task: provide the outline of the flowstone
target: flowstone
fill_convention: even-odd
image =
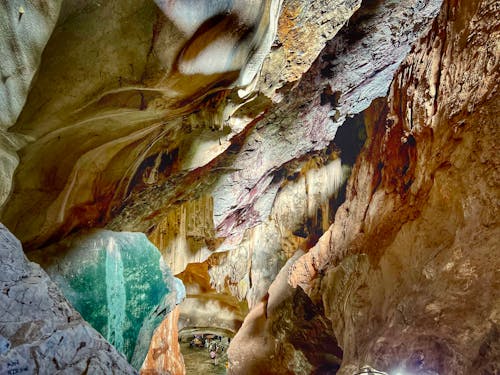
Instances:
[[[48,248],[32,253],[32,258],[41,264],[80,314],[123,354],[135,368],[139,369],[147,353],[153,332],[169,312],[185,298],[185,290],[181,281],[175,277],[164,263],[158,250],[143,233],[115,232],[104,230],[97,230],[77,237],[72,237]]]

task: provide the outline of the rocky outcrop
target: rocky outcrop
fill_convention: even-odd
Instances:
[[[156,330],[152,339],[148,353],[140,370],[140,374],[145,375],[173,374],[178,375],[186,374],[184,361],[180,351],[180,347],[178,339],[178,329],[177,324],[179,316],[179,307],[175,307],[175,309],[169,313],[165,320],[160,325]]]
[[[293,196],[287,203],[286,190],[294,190],[294,185],[300,186],[300,182],[293,181],[298,170],[309,170],[302,163],[313,160],[318,156],[334,159],[327,152],[334,142],[342,146],[340,158],[351,165],[356,157],[352,141],[344,146],[341,139],[334,140],[338,128],[344,121],[346,116],[361,112],[373,99],[386,94],[395,71],[410,49],[411,45],[437,13],[441,1],[430,1],[423,3],[370,2],[359,10],[348,25],[329,43],[308,72],[290,91],[281,90],[282,101],[270,109],[250,132],[242,145],[234,148],[235,156],[217,166],[235,170],[220,177],[212,191],[214,221],[217,235],[227,237],[219,250],[231,250],[225,255],[216,257],[210,270],[213,282],[219,291],[227,290],[240,298],[247,298],[250,306],[258,302],[286,260],[301,244],[300,237],[286,232],[297,225],[300,233],[300,225],[313,217],[314,205],[321,205],[320,199],[309,207],[305,217],[300,204],[295,204]],[[325,191],[335,191],[335,179],[319,178],[311,184],[319,186]],[[303,191],[294,192],[308,197],[300,201],[315,201],[314,190],[307,194]],[[349,119],[345,125],[354,128],[357,119]],[[328,227],[329,220],[317,227]],[[325,210],[322,216],[326,219],[330,216]],[[286,220],[289,213],[294,220]],[[328,169],[318,169],[320,174]],[[314,240],[318,237],[313,235],[309,240]],[[285,202],[282,209],[278,203]],[[287,254],[282,253],[290,246]]]
[[[269,292],[264,301],[257,304],[248,314],[241,328],[232,341],[228,351],[230,374],[304,374],[332,372],[339,368],[342,355],[342,351],[337,345],[329,323],[320,309],[316,308],[301,289],[294,289],[288,285],[287,280],[289,269],[292,263],[303,253],[298,251],[281,270],[270,287]]]
[[[333,225],[314,247],[293,265],[290,278],[293,285],[300,285],[316,303],[322,304],[344,353],[340,374],[351,374],[364,365],[391,372],[398,371],[420,374],[446,374],[497,373],[500,359],[498,348],[499,300],[497,240],[500,236],[498,218],[498,127],[495,122],[498,115],[498,29],[497,6],[493,0],[476,0],[465,3],[452,0],[446,0],[430,31],[420,40],[395,76],[388,100],[374,103],[367,113],[369,139],[356,163],[347,190],[346,202],[339,208]]]
[[[127,362],[125,358],[96,331],[86,323],[67,301],[57,287],[39,266],[28,261],[23,253],[20,242],[0,223],[0,373],[11,374],[23,373],[38,374],[85,373],[100,374],[135,374],[136,372]]]

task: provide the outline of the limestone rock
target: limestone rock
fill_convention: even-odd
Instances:
[[[135,374],[136,372],[127,362],[125,358],[96,331],[86,323],[71,306],[45,272],[37,265],[28,261],[22,251],[21,243],[0,223],[0,369],[0,373],[65,374],[69,373],[118,374]]]
[[[140,374],[145,375],[151,375],[170,374],[181,375],[186,374],[185,367],[178,340],[178,329],[177,324],[179,316],[179,308],[177,305],[168,315],[156,330],[151,341],[149,351],[140,370]]]
[[[187,300],[161,326],[146,359],[148,371],[182,371],[180,361],[160,354],[166,349],[177,355],[172,328],[197,329],[207,324],[235,332],[251,308],[232,348],[232,372],[319,373],[353,374],[364,368],[420,374],[496,373],[498,365],[499,267],[495,240],[499,238],[497,137],[498,99],[498,7],[494,0],[366,0],[224,0],[90,1],[65,1],[25,105],[14,126],[0,129],[0,201],[10,196],[0,216],[30,250],[50,246],[92,227],[143,232],[155,243],[176,274],[186,283]],[[367,141],[360,155],[345,138],[366,126]],[[338,192],[340,163],[353,167],[350,183]],[[124,279],[119,271],[109,294],[122,304]],[[297,249],[308,251],[292,265],[281,268]],[[8,30],[16,23],[14,5],[8,5]],[[0,337],[0,353],[8,353],[12,340]],[[141,354],[146,352],[149,339],[139,341]],[[19,160],[12,191],[10,177]]]
[[[294,289],[286,283],[290,265],[303,253],[298,251],[281,270],[269,289],[269,295],[249,312],[241,328],[232,341],[228,350],[230,374],[300,374],[323,373],[327,370],[333,371],[339,368],[342,355],[342,351],[337,345],[328,321],[324,316],[321,310],[316,308],[301,289]]]
[[[149,236],[149,238],[158,248],[162,254],[164,260],[174,274],[178,274],[184,271],[189,263],[199,263],[204,262],[223,241],[221,239],[217,239],[213,222],[213,201],[211,196],[202,196],[202,197],[185,202],[175,206],[168,211],[166,215]]]
[[[276,100],[280,100],[280,95],[275,95],[275,91],[288,84],[299,80],[314,62],[327,42],[333,37],[360,6],[361,0],[314,0],[306,2],[302,0],[284,0],[283,7],[278,23],[277,35],[272,49],[263,66],[261,78],[258,85],[259,89],[267,95],[272,97]]]
[[[349,167],[342,163],[335,153],[317,156],[300,165],[291,175],[290,180],[284,181],[274,200],[272,210],[265,221],[247,230],[241,242],[226,252],[212,256],[209,271],[211,282],[219,292],[228,292],[241,300],[246,299],[249,307],[253,308],[267,293],[269,287],[287,260],[300,248],[307,249],[317,240],[318,234],[327,230],[330,222],[330,206],[334,207],[340,189],[348,177]]]
[[[219,176],[233,170],[227,164],[233,153],[232,147],[241,143],[253,125],[252,121],[272,105],[268,98],[256,95],[257,82],[247,77],[255,77],[275,35],[280,1],[263,1],[256,14],[254,3],[237,1],[228,16],[219,20],[210,17],[218,13],[200,10],[194,18],[183,13],[183,2],[169,2],[165,13],[150,2],[142,3],[129,0],[108,2],[102,5],[67,3],[60,22],[47,46],[39,73],[23,112],[12,131],[28,136],[33,142],[23,148],[15,179],[15,187],[1,217],[29,248],[37,248],[67,235],[76,228],[108,225],[109,229],[151,232],[167,214],[173,205],[208,194]],[[181,66],[193,63],[210,52],[203,49],[204,43],[219,48],[218,34],[223,42],[234,16],[249,22],[252,37],[243,38],[242,52],[235,55],[235,61],[245,55],[245,43],[256,44],[246,66],[239,69],[206,75],[181,73]],[[300,10],[300,23],[282,33],[300,36],[303,45],[313,35],[318,41],[300,64],[304,72],[320,50],[322,45],[348,18],[356,8],[358,2],[343,1],[338,12],[328,12],[321,17],[323,27],[316,30],[315,7],[309,8],[308,1],[286,3],[286,9]],[[300,62],[295,60],[284,66],[266,67],[268,74],[295,68]],[[183,29],[186,17],[191,21],[196,19],[202,23],[196,31]],[[31,220],[21,220],[21,213],[29,208]],[[329,20],[334,18],[336,26],[327,32]],[[37,168],[40,159],[44,159],[44,168]],[[216,200],[221,190],[216,188]],[[219,225],[217,208],[215,221]],[[240,89],[246,92],[240,97]]]
[[[26,101],[34,77],[38,69],[42,53],[56,23],[61,5],[61,0],[57,0],[44,4],[37,2],[26,2],[20,3],[7,1],[0,4],[0,51],[2,51],[2,60],[0,64],[0,208],[9,195],[14,172],[19,162],[17,151],[26,144],[26,139],[22,135],[10,133],[7,131],[16,121]]]
[[[229,293],[218,293],[213,284],[209,274],[210,260],[202,263],[196,263],[190,264],[184,272],[177,276],[184,281],[183,282],[186,288],[186,300],[179,306],[180,314],[178,325],[179,330],[197,329],[214,327],[234,333],[239,329],[248,311],[248,307],[245,301],[240,301],[234,296]]]
[[[346,116],[358,113],[369,106],[370,102],[380,96],[385,96],[395,71],[414,43],[439,10],[441,0],[432,0],[425,2],[418,1],[404,2],[378,2],[361,9],[360,15],[351,20],[361,31],[357,34],[347,26],[339,32],[342,36],[356,34],[358,38],[347,45],[343,42],[339,48],[335,37],[293,90],[283,92],[283,100],[272,108],[255,126],[242,145],[238,145],[237,153],[226,166],[235,172],[225,174],[219,178],[212,190],[214,201],[214,223],[220,236],[239,236],[246,229],[262,222],[269,213],[281,180],[280,175],[287,166],[308,153],[326,149],[334,139],[337,130],[344,122]],[[352,66],[363,66],[359,73],[352,73]],[[405,23],[401,25],[401,18],[405,18]],[[343,107],[344,100],[350,104]]]
[[[148,350],[150,341],[156,328],[170,311],[185,298],[185,291],[181,281],[173,277],[169,269],[164,265],[159,252],[142,233],[120,233],[102,230],[97,230],[86,234],[70,237],[54,246],[30,254],[31,258],[37,260],[59,286],[73,305],[91,325],[110,341],[138,370],[142,364]]]
[[[500,235],[498,217],[498,128],[495,124],[499,113],[497,94],[499,78],[497,66],[499,26],[495,1],[479,0],[462,3],[447,0],[426,36],[421,39],[396,74],[388,100],[376,102],[368,112],[369,139],[357,162],[348,186],[346,201],[338,211],[334,223],[319,243],[293,265],[290,277],[292,284],[302,286],[314,301],[323,306],[344,354],[340,374],[351,374],[366,364],[386,372],[402,371],[417,374],[451,374],[496,373],[500,362],[498,340],[500,301],[498,278],[499,262],[497,240]]]
[[[2,62],[0,66],[0,120],[0,130],[5,130],[14,124],[24,105],[35,74],[38,69],[42,53],[47,42],[57,21],[62,0],[56,0],[45,4],[37,2],[26,2],[22,3],[4,2],[0,5],[0,49],[2,53]]]

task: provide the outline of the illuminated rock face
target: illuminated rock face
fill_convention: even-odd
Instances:
[[[64,248],[90,228],[143,232],[156,245],[169,267],[186,282],[187,298],[159,327],[142,370],[154,373],[183,371],[172,330],[208,324],[235,332],[245,320],[231,351],[231,372],[302,373],[336,371],[350,375],[366,365],[389,372],[400,370],[424,374],[495,373],[498,361],[498,265],[494,240],[498,238],[496,138],[498,63],[498,7],[492,0],[446,1],[436,22],[442,0],[211,0],[105,1],[78,0],[41,6],[29,3],[21,14],[18,5],[1,5],[0,46],[8,52],[0,63],[0,202],[5,200],[0,217],[31,252],[50,246],[54,260],[64,260]],[[129,292],[141,294],[141,286],[129,284],[128,253],[115,252],[113,243],[103,240],[100,255],[91,261],[82,251],[77,260],[94,266],[73,265],[70,272],[89,270],[74,296],[106,336],[139,367],[157,319],[142,310],[130,334],[148,337],[134,340],[118,327],[129,324]],[[85,303],[89,284],[98,292],[105,311],[93,311]],[[157,270],[145,269],[150,281],[164,279]],[[365,137],[351,137],[366,126],[366,144],[360,154],[359,148]],[[292,264],[287,262],[298,248],[305,253]],[[102,274],[102,284],[93,282],[96,274]],[[40,25],[32,33],[28,21]]]
[[[120,352],[124,353],[134,366],[139,369],[146,355],[153,332],[169,312],[185,298],[185,291],[181,281],[173,276],[161,260],[159,251],[152,245],[142,233],[124,233],[99,230],[82,236],[70,238],[52,247],[37,252],[31,256],[42,265],[74,306],[91,325],[105,336]]]
[[[500,307],[498,240],[500,234],[498,217],[498,158],[495,145],[498,139],[498,98],[491,93],[498,92],[499,72],[490,56],[498,54],[498,23],[495,1],[479,0],[463,3],[445,0],[439,16],[397,72],[387,100],[377,101],[367,112],[369,138],[355,166],[347,191],[346,202],[337,212],[334,224],[313,248],[291,267],[290,282],[305,289],[313,301],[323,306],[344,354],[340,374],[352,374],[365,364],[390,373],[435,374],[489,374],[497,372],[500,357],[498,334]]]
[[[34,77],[38,69],[43,49],[48,40],[57,21],[62,0],[56,0],[49,3],[29,2],[24,3],[4,2],[0,3],[0,49],[2,56],[2,61],[0,65],[0,208],[9,195],[14,172],[19,162],[17,151],[26,144],[28,140],[25,136],[7,131],[15,123],[24,106]]]
[[[80,316],[68,302],[59,289],[43,270],[37,265],[28,261],[22,251],[21,243],[0,223],[0,373],[5,374],[27,373],[37,374],[76,373],[109,374],[136,374],[135,370],[127,363],[126,359]]]
[[[226,161],[253,128],[252,121],[271,106],[275,89],[299,78],[317,56],[326,41],[335,34],[359,6],[360,1],[297,1],[281,3],[275,0],[259,1],[202,2],[203,6],[193,8],[190,1],[162,1],[159,9],[153,2],[138,3],[128,0],[97,5],[92,3],[65,3],[61,13],[61,21],[44,51],[45,57],[22,114],[10,132],[28,136],[32,142],[22,150],[21,164],[16,173],[15,191],[3,209],[1,218],[29,248],[36,248],[65,236],[76,228],[108,225],[113,230],[152,231],[175,205],[202,195],[210,195],[211,188],[221,175],[234,174]],[[206,75],[195,72],[204,60],[202,68],[215,68],[207,55],[232,50],[222,72]],[[217,187],[214,195],[216,202],[216,228],[220,223],[220,202],[224,187]],[[305,59],[287,56],[291,41],[302,49],[296,51]],[[297,15],[278,30],[280,16]],[[29,221],[20,219],[20,212],[29,209],[32,215]],[[286,152],[287,157],[276,160],[281,164],[299,156]],[[202,178],[204,184],[192,184],[193,179]],[[217,235],[227,235],[222,227],[217,229]],[[44,159],[44,169],[37,168],[40,159]],[[249,221],[239,232],[255,224]],[[301,65],[291,76],[286,72]],[[235,21],[242,29],[229,27]]]
[[[314,305],[301,289],[294,289],[287,282],[290,266],[304,253],[300,251],[293,255],[284,266],[274,280],[265,299],[257,304],[248,314],[241,328],[232,341],[228,351],[230,362],[230,374],[288,374],[335,373],[340,366],[342,352],[337,343],[331,328],[321,308]]]
[[[150,348],[141,368],[141,375],[150,375],[171,374],[180,375],[185,374],[185,367],[183,358],[180,352],[180,347],[178,339],[178,330],[177,323],[179,316],[179,307],[171,311],[155,332],[150,344]]]

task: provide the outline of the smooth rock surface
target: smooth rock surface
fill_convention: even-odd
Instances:
[[[180,347],[178,339],[178,328],[177,324],[179,317],[179,307],[177,306],[166,317],[156,330],[152,338],[148,353],[140,370],[140,374],[145,375],[156,375],[165,374],[182,375],[186,373],[183,357],[180,351]]]
[[[128,364],[126,359],[80,316],[69,303],[58,288],[38,265],[28,261],[23,253],[20,242],[0,223],[0,373],[5,374],[25,373],[36,374],[78,374],[82,373],[103,374],[137,374],[136,370]]]
[[[37,1],[18,2],[4,1],[0,4],[0,49],[2,56],[0,64],[0,208],[9,196],[14,173],[19,161],[17,150],[26,145],[27,139],[23,135],[11,133],[7,131],[16,121],[25,103],[35,75],[39,66],[43,50],[52,32],[57,20],[62,0],[55,0],[43,4]]]
[[[41,55],[57,21],[62,0],[57,0],[41,4],[35,1],[17,2],[6,1],[0,4],[0,49],[2,53],[2,61],[0,67],[0,117],[0,130],[5,130],[14,124],[24,105],[33,79],[41,61]]]

